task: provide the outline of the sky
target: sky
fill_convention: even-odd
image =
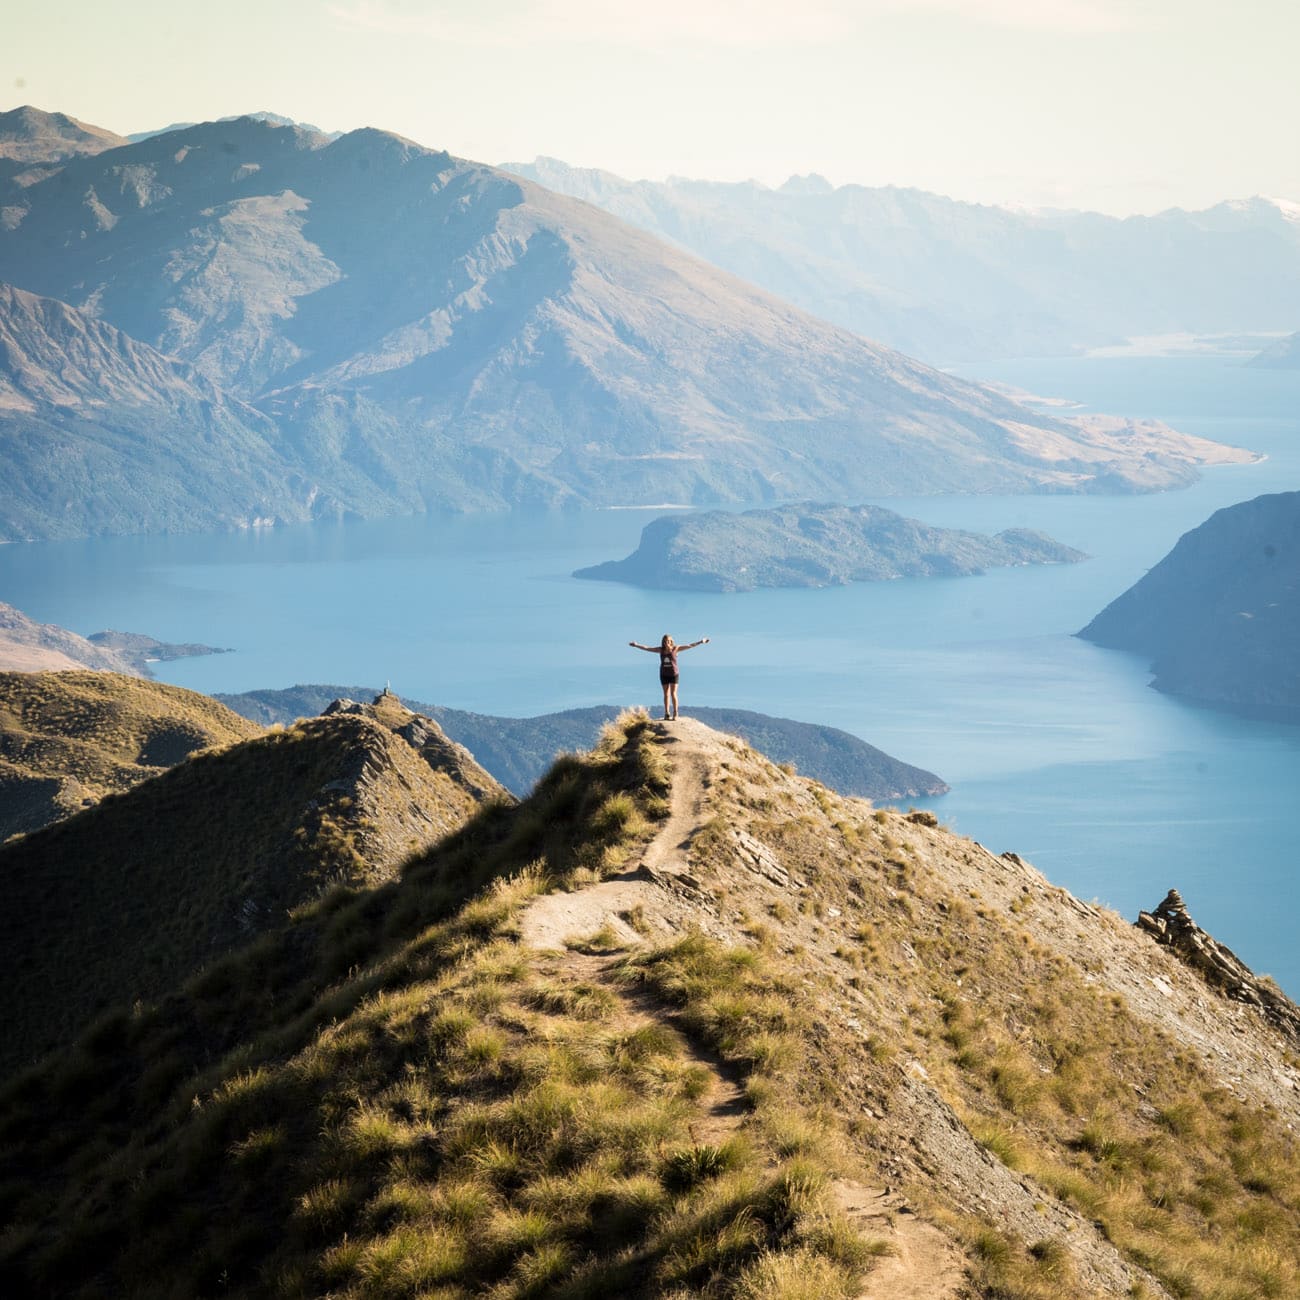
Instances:
[[[817,172],[836,184],[912,186],[976,202],[1094,209],[1119,215],[1261,195],[1300,201],[1300,5],[1294,0],[614,0],[124,0],[7,0],[0,63],[0,109],[28,103],[125,133],[265,109],[333,131],[373,125],[483,163],[524,162],[543,154],[633,178],[690,177],[780,184],[790,175]]]

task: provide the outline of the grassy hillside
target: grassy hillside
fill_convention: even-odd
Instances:
[[[612,727],[592,755],[561,760],[525,804],[490,807],[378,888],[339,888],[170,995],[107,1015],[74,1047],[52,1057],[0,1095],[0,1282],[15,1293],[77,1295],[736,1297],[740,1300],[910,1296],[1053,1300],[1084,1296],[1287,1297],[1300,1288],[1300,1167],[1296,1053],[1253,1008],[1223,999],[1141,931],[1056,889],[1015,857],[999,858],[929,823],[840,798],[694,722],[662,729],[633,716]]]
[[[203,749],[220,748],[260,734],[261,728],[202,694],[117,673],[82,671],[48,673],[0,672],[0,842],[17,833],[32,831],[93,804],[109,793],[121,793]]]
[[[394,705],[390,714],[379,709],[321,718],[194,758],[62,822],[0,848],[0,876],[7,904],[0,914],[0,943],[13,965],[2,999],[6,1031],[0,1044],[0,1067],[10,1069],[76,1034],[106,1005],[159,996],[220,955],[285,921],[287,914],[337,884],[371,884],[390,878],[401,862],[461,825],[486,799],[507,797],[498,784],[429,723]],[[205,700],[214,715],[225,710]]]

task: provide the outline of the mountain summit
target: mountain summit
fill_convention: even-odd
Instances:
[[[943,374],[811,316],[594,208],[502,172],[371,129],[336,138],[248,118],[174,131],[95,157],[76,158],[20,195],[0,236],[0,276],[33,293],[57,299],[192,367],[225,394],[254,404],[276,429],[266,440],[302,488],[276,503],[271,517],[556,504],[608,505],[956,491],[1120,491],[1161,489],[1191,481],[1197,464],[1245,455],[1150,424],[1074,420],[1036,413],[993,391]],[[161,481],[171,472],[160,455],[148,468]],[[213,485],[210,512],[228,508]],[[141,502],[145,528],[160,526]]]

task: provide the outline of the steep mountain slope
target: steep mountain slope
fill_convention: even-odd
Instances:
[[[1266,199],[1224,203],[1199,213],[1179,210],[1122,219],[1086,212],[1020,211],[962,202],[922,191],[849,185],[836,188],[817,176],[795,177],[775,191],[756,182],[724,183],[673,178],[666,182],[629,181],[612,174],[540,157],[530,164],[504,164],[506,170],[586,201],[731,271],[819,316],[931,362],[1061,354],[1141,335],[1291,329],[1300,292],[1300,207]]]
[[[371,884],[390,878],[402,862],[463,824],[487,800],[509,797],[461,748],[447,741],[433,721],[412,714],[389,696],[370,706],[356,706],[191,759],[67,819],[0,848],[0,875],[7,902],[0,916],[0,945],[13,963],[4,993],[0,1069],[9,1070],[75,1035],[106,1005],[158,997],[210,962],[264,931],[280,929],[289,913],[334,885]],[[100,722],[89,730],[109,730],[124,710],[101,706]],[[112,682],[103,675],[83,685],[92,690]],[[148,688],[126,681],[130,693]]]
[[[1300,664],[1295,653],[1300,641],[1300,491],[1262,496],[1219,511],[1180,539],[1172,551],[1078,634],[1096,644],[1140,653],[1152,661],[1155,688],[1221,707],[1280,720],[1300,721]]]
[[[0,490],[0,541],[106,532],[175,531],[306,519],[328,508],[278,450],[280,441],[271,421],[244,403],[227,399],[199,373],[67,304],[0,283],[0,449],[5,475]]]
[[[22,219],[0,238],[0,276],[79,308],[188,363],[229,391],[256,402],[283,434],[285,456],[313,491],[362,512],[532,504],[607,504],[964,490],[1128,491],[1172,487],[1194,478],[1194,465],[1234,453],[1147,423],[1079,422],[1031,412],[1004,396],[935,371],[808,315],[593,208],[514,177],[369,129],[331,141],[300,129],[243,119],[168,133],[97,158],[80,158],[25,192]]]
[[[690,720],[672,729],[625,717],[590,757],[562,761],[525,805],[490,809],[381,888],[331,896],[163,1001],[106,1017],[75,1049],[51,1058],[0,1097],[0,1280],[16,1293],[515,1296],[984,1297],[1291,1295],[1300,1280],[1300,1106],[1294,1041],[1257,1007],[1226,998],[1145,933],[1054,888],[1012,854],[1001,858],[927,823],[840,798]]]
[[[789,765],[844,794],[887,800],[943,794],[950,788],[933,773],[902,762],[841,729],[738,709],[691,707],[690,714],[708,725],[741,737],[775,762]],[[523,718],[492,716],[409,700],[411,708],[436,720],[449,737],[465,746],[512,794],[526,795],[560,754],[591,749],[604,727],[622,712],[616,705],[600,705]],[[364,697],[374,693],[371,688],[305,685],[214,697],[236,712],[261,724],[288,723],[317,712],[339,697]]]
[[[1088,557],[1034,530],[1010,529],[993,536],[963,530],[936,528],[876,506],[848,506],[803,502],[774,508],[741,512],[709,511],[658,517],[644,527],[637,549],[627,557],[576,570],[573,577],[628,583],[649,588],[722,592],[751,591],[761,587],[818,587],[910,577],[969,576],[993,567],[1046,563],[1074,563]]]
[[[8,206],[23,188],[53,173],[63,163],[72,157],[95,154],[129,143],[126,139],[102,128],[85,123],[61,113],[48,113],[29,105],[0,113],[0,230],[18,213],[9,213]]]
[[[108,672],[62,671],[58,672],[0,672],[0,841],[67,817],[111,794],[125,791],[204,749],[221,748],[260,734],[261,728],[205,696],[183,689]]]

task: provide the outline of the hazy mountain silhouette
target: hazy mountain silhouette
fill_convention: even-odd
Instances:
[[[963,202],[914,189],[831,185],[821,177],[793,177],[777,190],[755,182],[729,183],[673,178],[666,182],[631,181],[607,172],[540,157],[533,162],[503,164],[510,171],[592,203],[744,277],[819,316],[932,362],[1060,354],[1143,335],[1273,330],[1292,327],[1300,294],[1300,206],[1261,198],[1223,203],[1198,213],[1179,210],[1122,219],[1091,212],[1018,210]]]
[[[1286,369],[1300,369],[1300,332],[1296,332],[1279,340],[1262,351],[1252,359],[1250,364],[1263,368]]]
[[[0,238],[0,277],[67,303],[190,365],[227,392],[256,403],[281,436],[265,439],[298,475],[273,514],[348,509],[361,513],[570,503],[594,505],[953,491],[1148,490],[1189,482],[1196,462],[1223,450],[1152,426],[1103,428],[1032,412],[1005,396],[941,373],[808,315],[591,207],[498,171],[370,129],[336,138],[247,118],[168,133],[96,157],[80,157],[25,190]],[[207,514],[245,515],[216,491],[206,502]]]
[[[1265,495],[1218,511],[1204,523],[1184,535],[1169,554],[1097,616],[1079,635],[1100,645],[1133,651],[1151,658],[1155,688],[1239,712],[1293,722],[1300,721],[1300,669],[1295,652],[1300,642],[1300,491]]]
[[[273,520],[308,518],[328,505],[281,451],[281,439],[272,421],[248,405],[227,397],[202,374],[87,313],[0,282],[0,433],[4,470],[0,483],[0,540],[238,526]]]
[[[15,196],[27,186],[51,174],[60,164],[73,157],[97,153],[128,143],[126,139],[108,130],[82,122],[63,113],[50,113],[27,105],[0,113],[0,231],[15,215],[8,210]]]

